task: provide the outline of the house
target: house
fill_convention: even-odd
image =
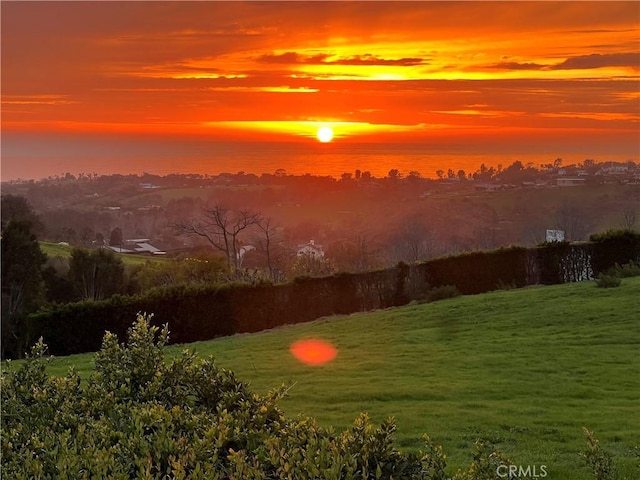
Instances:
[[[556,179],[556,182],[557,186],[574,186],[585,185],[586,181],[585,177],[579,178],[581,177],[564,177],[560,178],[560,177]]]
[[[502,189],[502,185],[498,184],[488,183],[479,183],[473,186],[476,191],[494,191]]]
[[[117,253],[130,254],[140,254],[163,255],[167,254],[151,244],[149,239],[128,239],[123,241],[121,245],[109,245],[108,248]]]
[[[549,230],[546,230],[546,242],[564,242],[565,238],[565,232],[562,230],[557,230],[553,229],[551,230],[547,229]]]
[[[314,258],[324,258],[324,253],[322,245],[315,244],[314,240],[310,240],[307,244],[298,245],[297,257],[300,257],[304,255]]]

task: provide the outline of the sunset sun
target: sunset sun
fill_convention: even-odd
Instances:
[[[327,126],[324,126],[319,128],[316,135],[318,140],[323,143],[327,143],[332,141],[334,134],[333,129]]]

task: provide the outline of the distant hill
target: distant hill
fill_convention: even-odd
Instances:
[[[40,247],[43,253],[50,257],[56,257],[69,258],[74,247],[63,243],[40,242]],[[143,264],[149,261],[166,261],[166,258],[149,255],[119,254],[115,255],[122,260],[125,265],[133,266]]]

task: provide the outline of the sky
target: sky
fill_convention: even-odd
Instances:
[[[317,142],[316,133],[324,125],[334,130],[332,144],[409,144],[445,147],[467,145],[490,151],[558,144],[567,149],[591,146],[638,161],[640,138],[640,5],[636,2],[489,2],[473,1],[263,2],[210,1],[188,2],[1,2],[1,113],[3,144],[3,181],[9,164],[25,157],[44,159],[53,139],[82,139],[113,136],[130,139],[167,139],[251,142]],[[73,149],[72,140],[64,148]]]

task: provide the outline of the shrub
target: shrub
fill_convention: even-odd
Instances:
[[[372,425],[366,415],[360,415],[351,428],[339,434],[319,426],[310,418],[287,419],[275,403],[288,391],[282,387],[262,396],[254,394],[229,371],[218,367],[212,358],[203,360],[188,351],[166,364],[163,349],[168,340],[168,329],[151,326],[147,316],[140,315],[129,332],[127,344],[119,344],[115,335],[106,333],[101,350],[95,356],[95,370],[84,387],[73,370],[64,378],[50,378],[45,375],[46,347],[42,341],[36,344],[27,360],[18,370],[3,372],[1,382],[3,396],[1,421],[2,468],[3,478],[108,478],[239,479],[252,478],[401,479],[444,478],[444,458],[440,449],[427,441],[427,452],[421,455],[403,454],[393,447],[394,422],[390,419],[377,426]]]
[[[449,298],[453,298],[461,295],[461,293],[455,285],[446,285],[444,286],[436,287],[431,289],[427,292],[426,299],[427,302],[432,302],[440,300]]]
[[[621,279],[614,275],[608,275],[601,272],[595,282],[597,287],[604,288],[613,288],[621,286]]]
[[[605,272],[608,275],[615,276],[621,278],[628,278],[640,276],[640,265],[636,264],[636,263],[632,261],[629,263],[621,266],[617,263],[611,268]]]
[[[453,480],[492,480],[501,478],[499,474],[501,467],[506,466],[513,465],[513,462],[509,461],[503,454],[496,450],[491,443],[484,440],[477,440],[474,445],[473,460],[467,471],[460,471],[454,476]],[[509,474],[509,480],[516,480],[519,478]]]
[[[595,438],[594,433],[586,428],[582,428],[586,438],[586,449],[580,456],[592,470],[595,480],[617,480],[617,472],[612,458],[609,453],[602,449],[597,439]]]

